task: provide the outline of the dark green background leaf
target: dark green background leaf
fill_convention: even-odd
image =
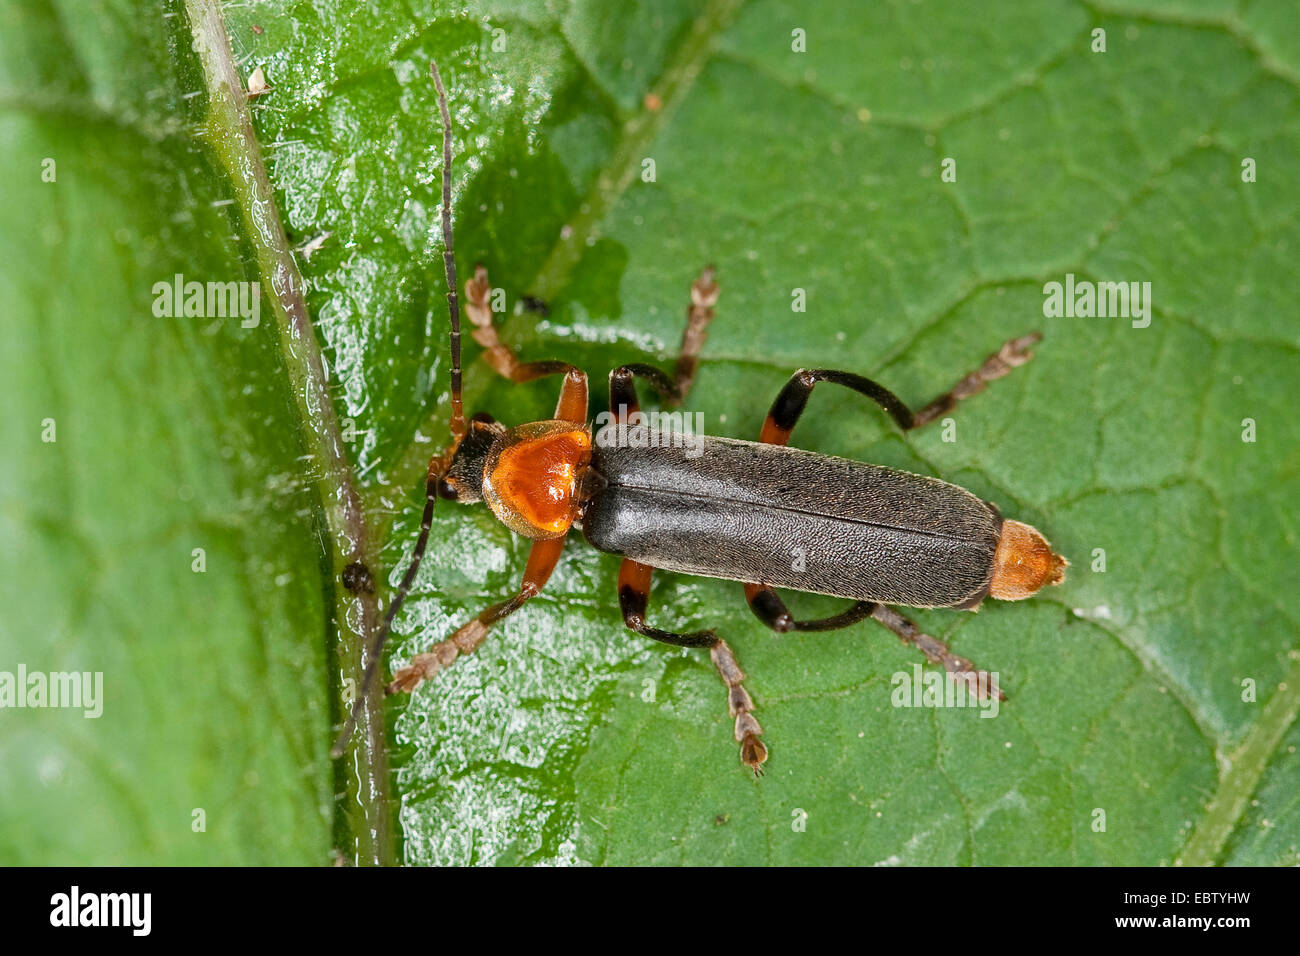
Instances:
[[[659,3],[373,4],[262,3],[226,11],[241,68],[263,66],[274,91],[254,104],[258,128],[293,241],[331,234],[304,266],[341,416],[359,429],[353,451],[387,582],[394,582],[415,538],[423,461],[445,434],[445,314],[437,235],[439,132],[426,62],[441,63],[453,102],[458,260],[486,263],[512,306],[502,331],[526,359],[562,357],[583,364],[596,384],[620,362],[669,360],[680,335],[689,281],[705,262],[717,263],[723,292],[691,403],[714,433],[754,438],[771,399],[795,367],[833,365],[877,377],[913,404],[928,400],[1009,336],[1042,327],[1037,358],[960,410],[954,444],[933,429],[903,438],[857,396],[819,391],[795,437],[802,446],[945,477],[1042,529],[1074,563],[1068,584],[1023,604],[988,603],[981,613],[917,612],[918,622],[1000,676],[1011,697],[994,721],[970,711],[893,709],[889,678],[920,658],[879,628],[777,637],[756,623],[735,584],[658,574],[651,609],[660,627],[718,627],[741,656],[773,754],[761,782],[739,768],[723,691],[704,656],[649,644],[622,629],[613,587],[618,563],[575,540],[546,592],[409,703],[391,703],[404,857],[412,863],[1039,863],[1296,862],[1294,717],[1300,692],[1294,584],[1300,451],[1292,398],[1300,367],[1296,276],[1300,55],[1286,4],[934,4]],[[150,285],[173,274],[242,279],[253,267],[221,179],[192,141],[194,75],[181,11],[10,4],[0,24],[0,249],[8,331],[3,370],[17,404],[4,417],[5,622],[0,625],[0,669],[103,669],[108,699],[100,721],[57,711],[3,711],[0,858],[8,862],[317,862],[331,847],[329,583],[322,584],[316,511],[273,329],[152,316]],[[517,585],[527,547],[479,509],[443,508],[393,653],[399,663]],[[1146,330],[1116,319],[1044,319],[1042,285],[1064,277],[1152,282],[1156,313]],[[512,422],[549,415],[554,385],[504,386],[468,349],[467,402]],[[548,319],[513,310],[527,292],[549,299]],[[798,614],[830,613],[835,601],[793,597]],[[191,808],[208,808],[208,833],[190,831]],[[191,548],[207,548],[208,573],[190,572]],[[39,180],[45,156],[58,158],[58,183]],[[940,182],[941,158],[957,159],[958,182]],[[43,418],[58,420],[58,443],[39,441]],[[791,313],[792,289],[807,289],[808,313]],[[1107,53],[1089,51],[1095,27],[1107,30]],[[1246,156],[1258,162],[1259,182],[1240,181]],[[807,30],[807,53],[791,52],[792,29]],[[1243,418],[1257,422],[1258,442],[1241,441]]]

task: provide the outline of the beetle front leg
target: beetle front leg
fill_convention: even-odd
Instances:
[[[452,636],[431,646],[427,651],[414,657],[408,666],[398,671],[387,688],[387,693],[410,692],[439,671],[450,667],[463,654],[467,655],[477,650],[493,626],[520,608],[530,599],[540,593],[557,564],[564,545],[564,537],[534,541],[530,551],[522,585],[518,593],[509,599],[491,606],[454,632]]]
[[[586,378],[585,373],[568,363],[560,361],[538,361],[521,363],[510,346],[503,342],[494,323],[490,303],[491,289],[486,268],[478,264],[472,278],[465,284],[465,311],[474,326],[471,337],[485,349],[484,358],[497,373],[518,385],[551,374],[565,374],[569,380],[581,379],[583,394],[583,408],[585,414],[585,398]]]
[[[760,738],[762,729],[752,712],[755,708],[752,699],[743,686],[745,677],[732,650],[713,630],[679,634],[652,627],[646,623],[646,611],[653,567],[625,558],[619,573],[619,597],[625,625],[639,634],[676,646],[709,648],[712,662],[728,689],[729,712],[735,719],[735,739],[740,745],[740,760],[758,776],[762,775],[762,764],[767,760],[768,752]]]

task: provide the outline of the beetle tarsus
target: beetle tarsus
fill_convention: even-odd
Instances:
[[[719,287],[715,279],[715,267],[706,266],[691,286],[690,293],[691,302],[687,314],[687,324],[682,337],[681,348],[674,372],[676,395],[669,399],[669,404],[678,405],[691,389],[699,364],[698,357],[706,338],[706,331],[714,316],[714,309],[719,297]]]
[[[1013,369],[1027,363],[1033,356],[1031,348],[1042,340],[1042,334],[1036,330],[1025,335],[1007,341],[984,361],[978,369],[962,378],[950,391],[940,396],[914,414],[912,428],[918,428],[955,409],[958,403],[983,391],[989,383],[1005,376]]]
[[[741,742],[741,761],[750,768],[757,778],[765,775],[761,765],[766,761],[768,754],[766,747],[756,734],[750,733],[745,735]]]
[[[471,333],[474,340],[486,350],[484,357],[493,370],[505,378],[514,380],[520,364],[511,348],[502,341],[493,322],[490,298],[492,292],[486,268],[480,264],[475,266],[473,277],[465,283],[466,313],[474,327]]]
[[[386,687],[386,694],[403,693],[411,693],[423,682],[431,678],[441,670],[451,666],[458,658],[460,650],[450,639],[433,645],[429,651],[415,656],[409,665],[395,673],[393,679]]]
[[[754,704],[749,694],[742,685],[745,677],[733,652],[725,641],[719,639],[710,650],[711,659],[729,691],[729,712],[736,719],[735,730],[735,739],[741,746],[740,753],[741,761],[758,776],[763,775],[762,764],[767,760],[768,750],[759,738],[763,730],[753,714]]]
[[[943,666],[953,679],[963,683],[982,700],[994,695],[1001,701],[1008,699],[990,673],[976,668],[971,661],[953,653],[945,642],[923,632],[910,620],[886,605],[876,604],[870,615],[894,633],[905,643],[919,648],[930,662]]]

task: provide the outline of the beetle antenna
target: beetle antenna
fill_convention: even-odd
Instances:
[[[449,423],[452,441],[446,453],[431,458],[426,479],[426,498],[419,536],[409,565],[388,608],[381,626],[371,640],[361,683],[349,714],[331,751],[332,758],[341,757],[345,746],[355,730],[362,709],[371,692],[391,626],[411,587],[427,546],[439,484],[467,430],[463,409],[460,334],[460,315],[451,213],[451,178],[452,138],[450,117],[445,90],[436,63],[431,61],[430,67],[437,94],[443,129],[443,152],[441,224],[444,248],[443,257],[448,289],[447,295],[450,322],[451,390],[452,409]]]
[[[452,145],[451,123],[445,91],[437,65],[431,60],[430,68],[436,89],[443,128],[443,155],[441,224],[444,247],[443,256],[448,289],[447,294],[450,322],[451,390],[452,407],[450,425],[454,448],[466,434],[467,427],[463,409],[460,334],[460,316],[457,275],[454,257],[454,241],[451,216],[451,179]]]

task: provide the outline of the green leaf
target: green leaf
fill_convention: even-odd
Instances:
[[[142,23],[131,5],[112,5],[88,17],[80,4],[9,6],[0,33],[0,176],[6,184],[0,217],[5,346],[0,363],[10,401],[0,427],[6,454],[2,507],[4,615],[0,628],[0,671],[102,673],[102,715],[88,718],[82,709],[0,709],[3,820],[0,857],[6,864],[323,863],[328,859],[335,812],[323,731],[330,719],[325,674],[327,623],[310,489],[302,479],[292,402],[275,339],[232,320],[156,317],[154,285],[180,273],[192,279],[234,281],[252,278],[231,226],[238,223],[184,123],[188,80],[168,66],[189,32],[182,21]],[[42,180],[49,159],[55,181]]]
[[[796,367],[831,366],[870,375],[918,406],[949,386],[1007,338],[1041,327],[1037,356],[954,414],[956,442],[936,427],[902,437],[874,407],[845,390],[819,389],[793,438],[801,446],[946,478],[1041,529],[1072,562],[1068,582],[1024,603],[987,602],[979,614],[918,610],[915,621],[999,677],[1010,698],[999,710],[894,708],[891,679],[922,659],[873,623],[834,633],[775,635],[756,622],[737,584],[657,573],[650,617],[665,629],[718,628],[741,658],[772,755],[760,781],[739,765],[724,691],[705,655],[649,643],[622,628],[616,595],[617,562],[574,536],[548,588],[455,666],[389,710],[402,855],[410,863],[1294,864],[1299,639],[1292,607],[1300,454],[1292,397],[1300,366],[1297,284],[1288,253],[1300,245],[1300,52],[1282,6],[1142,2],[876,6],[764,2],[614,3],[338,3],[231,6],[227,24],[244,77],[261,65],[273,90],[253,103],[257,131],[291,243],[328,236],[301,265],[339,419],[355,422],[354,464],[382,600],[401,575],[418,531],[425,461],[446,438],[447,360],[438,216],[441,136],[427,63],[436,58],[449,88],[455,137],[454,204],[460,269],[483,261],[510,304],[500,330],[525,360],[562,357],[587,369],[599,412],[606,372],[625,361],[672,362],[694,274],[714,262],[723,291],[690,403],[713,434],[755,438],[769,402]],[[17,862],[315,862],[351,839],[325,752],[336,717],[336,577],[319,470],[298,460],[311,438],[274,328],[152,316],[150,286],[166,277],[258,278],[258,257],[221,166],[193,137],[202,87],[178,6],[163,33],[126,6],[92,14],[30,4],[6,14],[0,37],[0,158],[13,199],[0,205],[8,338],[3,362],[17,405],[2,420],[14,464],[4,477],[6,620],[0,626],[0,668],[104,670],[107,704],[98,722],[69,711],[0,711],[6,816],[0,858]],[[428,552],[389,649],[393,669],[517,586],[528,548],[484,510],[439,504]],[[1151,282],[1154,308],[1149,328],[1118,318],[1045,318],[1043,286],[1070,273],[1081,280]],[[555,383],[505,384],[466,346],[466,404],[512,423],[550,416]],[[791,594],[797,616],[832,614],[842,602]],[[514,308],[529,293],[548,301],[547,317]],[[208,572],[190,572],[191,548],[207,547]],[[40,182],[45,156],[58,157],[58,183]],[[208,808],[208,833],[189,829],[193,807]],[[58,420],[58,442],[40,442],[43,418]],[[791,312],[793,289],[807,291],[807,313]]]

